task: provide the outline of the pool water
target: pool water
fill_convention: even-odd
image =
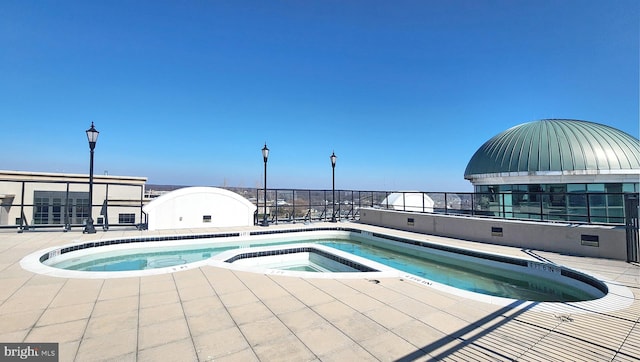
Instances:
[[[227,246],[223,247],[215,247],[195,249],[182,249],[155,251],[148,251],[126,254],[123,255],[121,251],[107,252],[72,259],[51,265],[55,267],[69,270],[86,271],[127,271],[152,269],[175,266],[190,263],[207,259],[214,255],[227,250],[237,249],[237,246]]]
[[[598,297],[572,286],[523,273],[513,272],[479,263],[473,263],[469,257],[462,260],[425,252],[391,250],[367,244],[354,240],[330,239],[320,239],[312,242],[353,254],[432,281],[469,291],[495,296],[533,301],[560,301],[565,302],[591,300]],[[101,253],[72,259],[49,265],[59,268],[82,271],[120,271],[141,270],[174,266],[205,260],[221,252],[241,248],[237,245],[224,245],[215,247],[163,250],[135,252],[123,255],[123,251]],[[284,265],[279,269],[286,270],[319,272],[313,265]],[[271,245],[280,245],[293,244],[303,242],[298,240],[285,242],[267,243]],[[249,246],[265,245],[262,243]]]
[[[331,241],[321,244],[372,260],[423,278],[443,284],[478,293],[510,298],[535,301],[559,301],[568,302],[594,299],[592,295],[580,289],[566,285],[562,285],[555,281],[532,276],[523,273],[509,272],[477,263],[470,262],[467,258],[464,262],[456,259],[428,253],[412,251],[412,254],[389,250],[356,242]]]
[[[298,265],[300,266],[295,266],[283,267],[282,270],[296,271],[311,272],[321,272],[323,271],[310,265]]]

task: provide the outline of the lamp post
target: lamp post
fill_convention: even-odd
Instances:
[[[263,218],[261,226],[268,226],[267,215],[267,164],[269,152],[269,150],[266,144],[266,142],[263,148],[262,147],[262,152],[264,163],[264,209]]]
[[[93,169],[94,151],[96,143],[98,138],[99,132],[95,128],[92,121],[91,127],[86,131],[90,149],[90,161],[89,184],[89,204],[88,217],[83,233],[96,233],[92,217],[93,193]]]
[[[332,215],[331,222],[336,222],[335,213],[335,169],[336,161],[337,157],[333,151],[330,157],[332,168]]]

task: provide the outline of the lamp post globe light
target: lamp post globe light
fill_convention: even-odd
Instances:
[[[89,183],[89,205],[88,216],[85,227],[82,233],[96,233],[92,217],[93,195],[93,171],[94,151],[96,143],[98,138],[99,132],[95,128],[92,121],[91,127],[85,131],[86,133],[89,144],[90,152],[90,160]]]
[[[268,226],[267,215],[267,164],[269,152],[269,150],[266,144],[266,142],[263,148],[262,147],[262,152],[264,163],[264,209],[263,218],[261,226]]]
[[[330,157],[332,168],[332,215],[331,222],[336,222],[335,211],[335,169],[336,161],[337,157],[333,151]]]

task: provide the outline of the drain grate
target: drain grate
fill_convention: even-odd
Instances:
[[[554,314],[554,317],[561,322],[573,322],[573,319],[570,314]]]

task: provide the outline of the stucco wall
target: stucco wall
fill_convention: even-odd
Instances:
[[[11,225],[17,225],[16,220],[20,218],[22,210],[24,212],[26,220],[29,225],[34,225],[34,206],[34,195],[35,191],[76,192],[85,192],[88,200],[89,184],[89,175],[0,170],[0,226]],[[118,223],[120,214],[134,214],[136,224],[141,221],[140,204],[143,196],[146,178],[142,177],[101,175],[94,175],[93,200],[92,216],[96,225],[101,217],[102,205],[107,196],[110,205],[108,209],[108,222],[112,224]],[[53,213],[51,203],[48,212]],[[67,202],[62,195],[62,203]],[[72,224],[76,218],[71,217]]]
[[[525,249],[543,250],[564,253],[572,255],[626,260],[626,235],[624,227],[567,224],[493,219],[435,214],[429,214],[406,212],[367,208],[360,211],[360,222],[368,224],[434,235],[450,237],[487,243],[519,247]]]
[[[142,209],[148,216],[148,229],[152,230],[232,226],[245,226],[252,225],[256,206],[241,196],[228,190],[210,187],[189,187],[176,190],[163,195],[152,201]]]

